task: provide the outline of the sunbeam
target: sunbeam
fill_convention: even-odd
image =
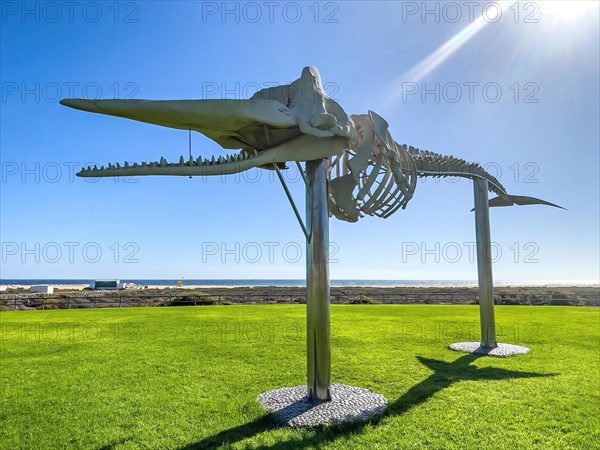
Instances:
[[[385,109],[395,102],[403,95],[406,84],[418,82],[430,74],[481,31],[487,24],[496,22],[484,15],[482,15],[464,27],[431,53],[408,70],[404,72],[390,83],[391,92],[381,104]],[[575,19],[582,19],[586,14],[591,13],[598,7],[596,2],[586,1],[549,1],[532,4],[537,9],[529,11],[536,14],[530,16],[531,23],[542,23],[542,29],[549,33],[555,33],[560,29],[563,37],[565,29],[578,23]],[[511,2],[505,1],[496,2],[501,11],[508,11],[511,7]],[[512,18],[516,21],[518,16],[513,13]]]

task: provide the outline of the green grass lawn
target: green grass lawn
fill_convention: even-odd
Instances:
[[[478,340],[478,308],[473,306],[391,305],[332,305],[332,381],[367,388],[385,395],[390,404],[386,415],[377,421],[317,430],[299,430],[278,427],[261,408],[255,397],[266,390],[305,383],[305,307],[300,305],[274,305],[1,312],[0,393],[0,448],[9,449],[93,448],[98,449],[150,448],[157,449],[231,448],[432,448],[437,449],[600,448],[600,310],[591,308],[506,306],[495,307],[500,341],[532,347],[531,354],[503,359],[456,353],[446,347],[452,342]]]

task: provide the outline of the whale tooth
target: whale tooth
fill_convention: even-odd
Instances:
[[[218,164],[222,164],[223,162],[223,157],[221,156],[219,156],[218,160]]]
[[[214,154],[211,158],[211,159],[210,163],[213,164],[215,164],[215,157]]]
[[[206,157],[202,163],[202,165],[208,165],[209,163],[209,161]]]
[[[91,166],[89,165],[88,164],[87,171],[91,171]]]
[[[167,162],[165,158],[163,157],[161,157],[159,165],[161,166],[159,167],[165,167],[167,164]]]
[[[116,168],[119,169],[121,168],[120,163],[117,162],[116,164]]]
[[[184,160],[183,156],[180,156],[179,162],[179,166],[183,166],[184,164]]]
[[[136,162],[134,162],[133,167],[136,168],[138,167],[138,163]]]
[[[103,164],[100,169],[102,171],[106,170],[105,169],[105,167]]]
[[[258,155],[258,153],[256,149],[253,150],[253,155],[254,157]]]
[[[96,166],[95,164],[93,170],[96,171],[98,170],[97,164]]]
[[[199,156],[196,160],[196,164],[198,165],[202,165],[202,158]]]
[[[147,163],[146,162],[142,162],[141,165],[141,167],[147,167]]]
[[[126,160],[124,163],[124,167],[127,168],[129,168],[129,164]]]

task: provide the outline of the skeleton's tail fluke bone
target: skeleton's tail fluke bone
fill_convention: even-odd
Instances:
[[[456,176],[471,179],[478,178],[488,180],[489,191],[499,196],[489,200],[489,206],[494,207],[520,205],[532,205],[536,204],[549,206],[566,209],[558,205],[533,197],[510,195],[499,181],[478,164],[474,163],[469,163],[464,160],[427,151],[422,150],[412,147],[403,146],[414,160],[417,170],[418,177],[445,177]]]
[[[533,205],[537,204],[550,206],[562,209],[567,209],[560,206],[547,201],[532,197],[524,196],[511,195],[507,195],[502,197],[499,196],[489,200],[489,206],[491,207],[512,206],[517,205],[521,206],[528,205]]]

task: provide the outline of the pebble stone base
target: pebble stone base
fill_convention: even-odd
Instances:
[[[459,343],[454,343],[449,345],[451,350],[466,352],[475,354],[499,357],[506,357],[514,355],[520,355],[529,353],[530,349],[527,347],[503,343],[498,343],[496,348],[482,347],[480,342],[463,342]]]
[[[332,384],[331,389],[331,401],[313,405],[308,398],[306,385],[280,388],[263,393],[258,396],[258,400],[275,418],[281,424],[293,427],[313,427],[325,425],[368,420],[373,417],[384,413],[388,405],[387,399],[382,395],[374,393],[366,389],[339,384]]]

